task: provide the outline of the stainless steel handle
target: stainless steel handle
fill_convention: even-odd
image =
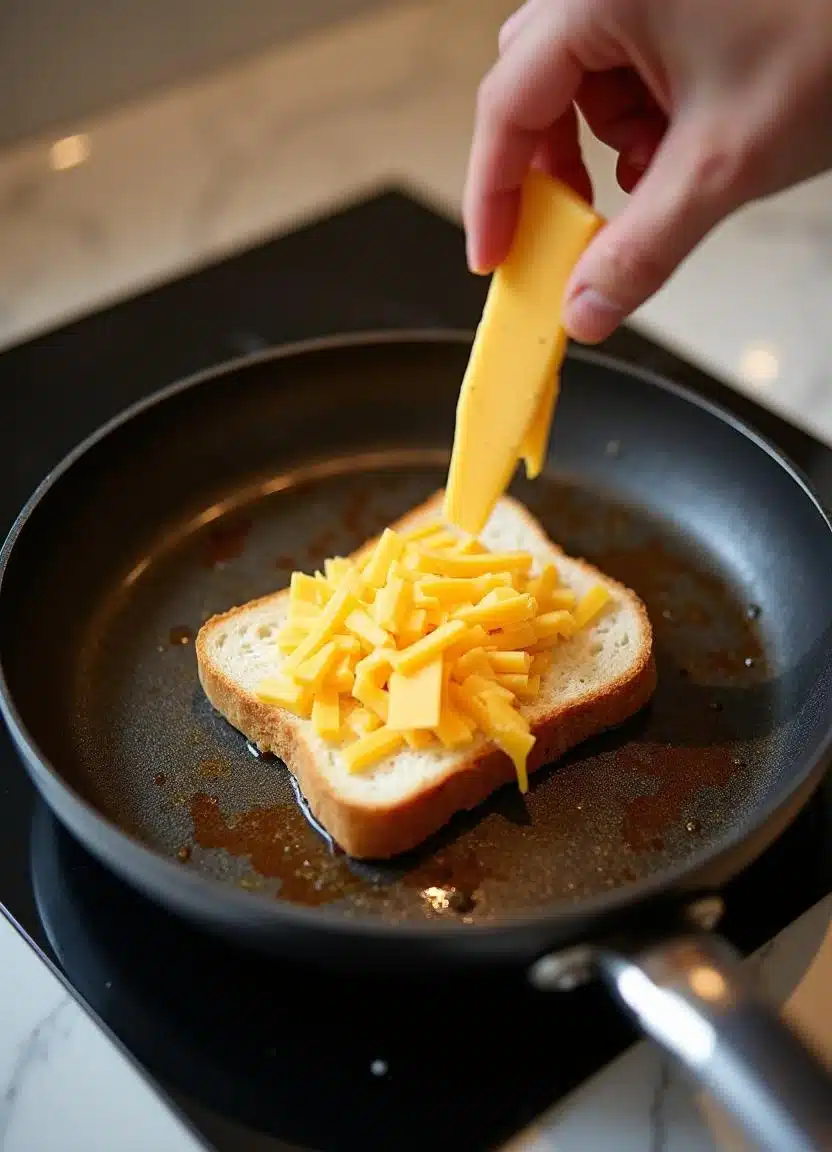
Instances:
[[[594,952],[594,961],[606,982],[636,1018],[645,1032],[681,1061],[735,1117],[761,1148],[777,1152],[830,1152],[832,1148],[832,1075],[793,1031],[755,993],[734,949],[719,936],[695,934],[657,943],[632,955],[603,947]]]

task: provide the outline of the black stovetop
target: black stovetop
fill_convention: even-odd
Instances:
[[[205,936],[137,896],[108,874],[57,825],[36,795],[4,732],[0,741],[0,900],[80,995],[184,1110],[218,1152],[270,1152],[298,1145],[327,1152],[344,1149],[492,1148],[612,1057],[634,1036],[620,1015],[595,988],[549,999],[528,989],[521,974],[438,983],[333,978],[246,954]],[[38,480],[79,440],[124,407],[182,375],[264,346],[335,331],[419,327],[473,328],[481,312],[486,284],[466,273],[461,233],[455,225],[402,193],[389,190],[335,215],[5,352],[0,357],[0,537]],[[726,932],[745,952],[756,948],[832,888],[832,785],[827,783],[789,833],[729,888]],[[832,508],[832,453],[814,439],[630,330],[611,339],[608,351],[669,376],[733,410],[774,440],[812,480]]]

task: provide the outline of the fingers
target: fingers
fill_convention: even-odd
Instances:
[[[710,130],[704,123],[679,121],[669,130],[647,172],[638,181],[633,194],[623,211],[600,231],[578,263],[567,290],[564,320],[568,331],[577,340],[592,344],[606,338],[625,317],[657,291],[694,247],[735,205],[734,161],[731,150],[719,146],[719,132]]]
[[[647,166],[634,165],[629,162],[623,156],[619,156],[616,165],[616,178],[619,185],[625,193],[632,194],[643,176]]]
[[[585,75],[579,89],[576,102],[594,135],[619,154],[617,175],[623,189],[629,193],[649,166],[667,129],[667,117],[659,107],[643,80],[632,68],[626,67]]]
[[[584,163],[579,140],[578,118],[574,105],[570,105],[567,110],[554,125],[543,134],[534,157],[533,166],[566,183],[580,196],[590,203],[593,198],[593,191],[590,176]]]
[[[535,18],[544,0],[526,0],[504,23],[499,31],[498,40],[498,49],[500,54],[506,51],[509,45],[519,32]]]
[[[522,180],[540,148],[547,148],[546,133],[560,131],[562,143],[570,122],[561,120],[570,108],[581,78],[581,68],[569,51],[567,39],[558,26],[564,10],[558,5],[538,5],[532,0],[533,11],[522,18],[509,37],[506,48],[480,86],[463,206],[469,265],[474,272],[489,272],[504,259],[510,246],[517,220]],[[577,131],[573,145],[569,143],[570,155],[577,147]]]

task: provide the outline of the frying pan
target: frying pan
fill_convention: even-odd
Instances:
[[[832,1086],[820,1064],[745,985],[730,947],[711,932],[720,917],[720,887],[775,839],[807,801],[823,774],[832,734],[832,525],[806,483],[774,449],[733,418],[662,380],[589,352],[569,354],[546,473],[531,485],[518,479],[515,492],[568,552],[587,557],[642,595],[655,627],[659,686],[651,706],[618,732],[592,741],[537,777],[526,799],[510,786],[405,859],[377,865],[350,861],[315,827],[283,764],[257,755],[207,704],[197,682],[192,639],[207,616],[286,584],[291,571],[345,553],[443,484],[456,401],[472,338],[465,333],[352,335],[293,346],[232,363],[174,385],[105,426],[49,475],[22,511],[0,554],[0,703],[31,778],[62,823],[106,865],[154,901],[252,946],[347,969],[524,965],[539,989],[566,989],[600,975],[649,1032],[713,1089],[766,1147],[832,1148]]]

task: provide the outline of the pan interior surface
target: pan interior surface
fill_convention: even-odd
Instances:
[[[206,702],[196,676],[193,636],[208,616],[285,586],[293,569],[315,570],[328,555],[343,555],[434,492],[444,481],[454,402],[466,350],[352,349],[308,365],[261,364],[196,387],[143,413],[87,452],[35,510],[9,566],[3,604],[18,592],[14,621],[0,613],[3,665],[23,721],[67,780],[111,820],[164,856],[216,880],[300,905],[336,907],[348,916],[486,921],[606,892],[698,855],[778,785],[820,734],[819,720],[804,709],[826,685],[830,615],[820,579],[808,575],[786,595],[806,547],[825,563],[832,555],[822,516],[778,463],[709,413],[694,410],[682,431],[683,401],[642,381],[617,379],[608,368],[570,364],[548,472],[532,485],[519,480],[513,488],[555,541],[635,589],[645,602],[655,631],[659,684],[653,703],[627,726],[583,746],[536,777],[526,799],[508,785],[477,811],[460,815],[431,842],[405,859],[377,866],[348,860],[308,819],[286,767],[256,753]]]

